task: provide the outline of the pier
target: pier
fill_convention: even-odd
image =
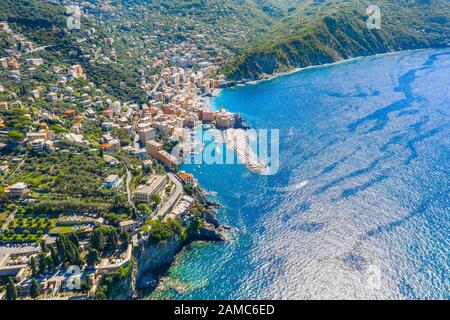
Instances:
[[[238,158],[250,171],[254,173],[261,174],[267,172],[268,168],[267,164],[260,160],[254,150],[250,147],[249,138],[247,135],[245,130],[239,129],[229,129],[224,132],[224,140],[233,150],[236,154]]]

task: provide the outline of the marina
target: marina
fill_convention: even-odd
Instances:
[[[251,138],[247,133],[247,131],[240,129],[229,129],[223,132],[223,138],[226,144],[234,151],[238,158],[240,162],[246,166],[251,172],[259,174],[263,174],[269,170],[267,164],[260,160],[258,156],[251,146]]]

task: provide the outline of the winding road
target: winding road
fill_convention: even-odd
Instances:
[[[27,159],[28,153],[27,151],[24,157],[20,162],[18,165],[11,174],[7,177],[2,179],[2,181],[9,179],[14,176],[17,171],[21,168]]]
[[[4,223],[0,231],[5,232],[8,228],[9,224],[14,220],[16,212],[17,212],[18,208],[16,208],[7,218]]]
[[[183,187],[180,181],[176,175],[170,172],[167,174],[169,178],[175,185],[175,191],[164,204],[157,212],[154,218],[164,217],[174,206],[180,197],[183,192]]]
[[[137,214],[137,209],[132,200],[132,195],[130,187],[130,184],[132,180],[132,175],[127,163],[125,163],[125,165],[127,173],[126,181],[126,185],[128,200],[129,203],[132,207]]]

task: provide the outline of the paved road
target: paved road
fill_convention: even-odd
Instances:
[[[163,73],[161,73],[160,78],[156,85],[154,87],[151,92],[152,93],[156,92],[157,88],[158,89],[162,82]]]
[[[23,245],[25,246],[17,245],[12,245],[10,246],[0,246],[0,258],[4,256],[5,255],[15,253],[25,253],[34,252],[37,250],[39,250],[39,248],[35,246]]]
[[[7,218],[5,221],[5,222],[2,226],[1,231],[3,232],[7,230],[9,225],[13,220],[15,217],[16,211],[17,213],[18,208],[16,208]]]
[[[132,200],[132,195],[130,187],[130,184],[132,180],[132,175],[130,170],[127,163],[126,165],[125,163],[127,172],[126,183],[126,187],[127,191],[128,201],[136,213],[137,211],[137,210],[135,206],[133,201]]]
[[[28,54],[44,50],[51,47],[55,47],[57,45],[45,45],[47,46],[42,46],[28,51],[23,54]]]
[[[27,159],[28,153],[29,152],[27,152],[24,157],[18,165],[14,170],[8,177],[2,179],[4,180],[8,179],[14,176],[17,171],[21,168]]]
[[[43,46],[30,50],[26,52],[24,52],[24,54],[28,54],[37,52],[53,47],[57,47],[60,45],[54,44],[49,44],[51,45],[47,45]],[[87,39],[82,39],[77,43],[85,42],[86,40]],[[71,48],[75,48],[79,49],[79,47],[78,46],[72,45]]]
[[[178,200],[183,192],[183,187],[180,181],[176,175],[170,172],[171,173],[167,173],[167,174],[169,178],[175,185],[175,191],[158,211],[156,215],[155,214],[155,218],[162,217],[163,217],[167,214],[170,209],[172,209],[177,200]]]

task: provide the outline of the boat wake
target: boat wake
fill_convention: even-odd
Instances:
[[[309,184],[309,180],[306,180],[294,185],[286,187],[276,188],[275,191],[278,192],[290,192],[299,190],[304,188],[305,187]]]

